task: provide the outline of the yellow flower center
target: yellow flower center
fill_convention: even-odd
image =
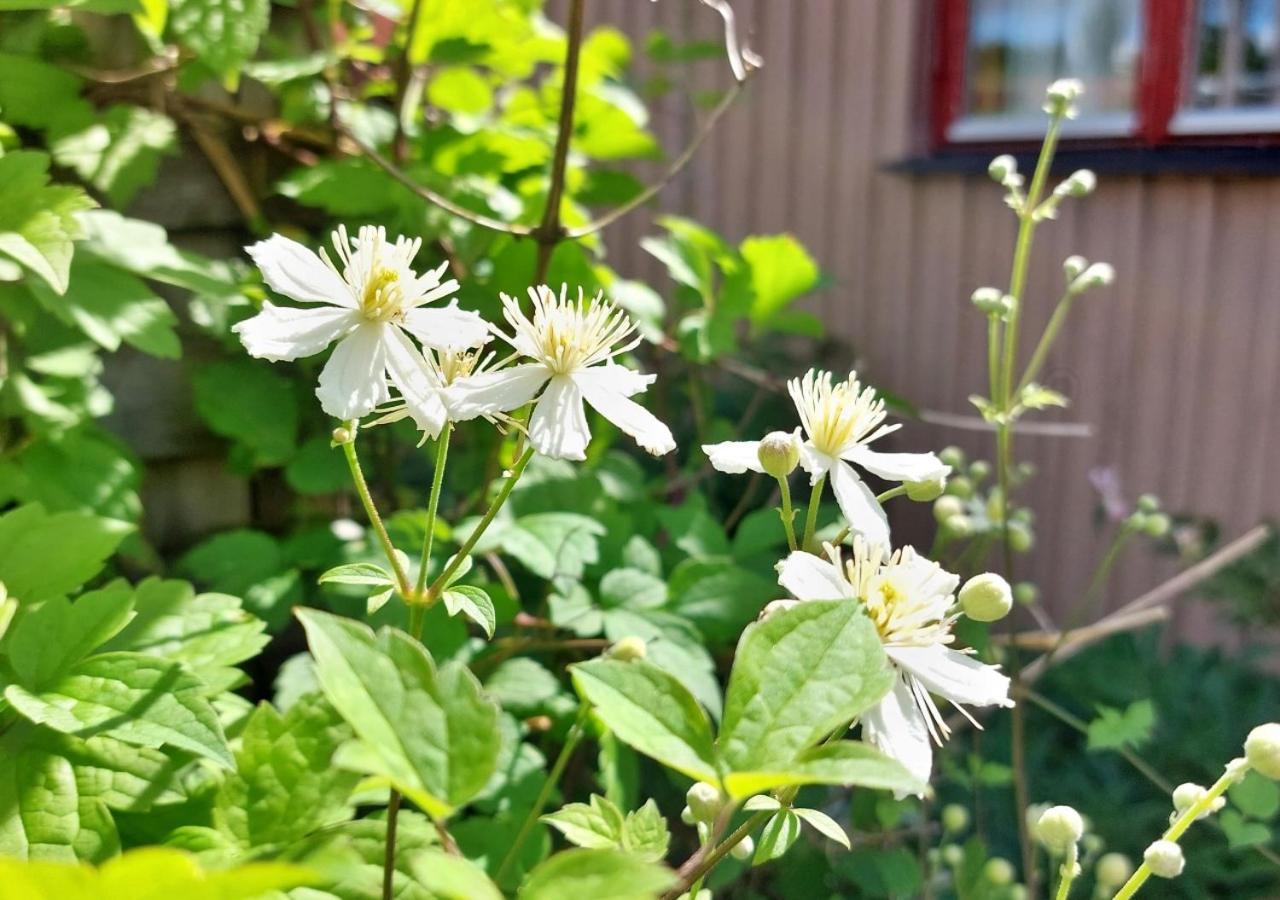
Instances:
[[[954,579],[934,563],[916,555],[908,547],[886,557],[881,548],[866,548],[859,539],[855,546],[853,558],[844,565],[844,574],[863,604],[883,643],[900,646],[927,646],[952,643],[951,635]],[[833,562],[840,568],[839,551],[831,547],[828,552]]]
[[[525,316],[515,298],[503,296],[504,314],[514,331],[511,341],[520,352],[539,361],[557,374],[565,375],[607,360],[634,347],[640,338],[634,335],[635,327],[624,313],[600,297],[588,302],[580,292],[576,302],[569,299],[564,289],[558,297],[546,287],[530,290],[533,307],[533,317]]]
[[[399,271],[389,268],[379,268],[366,283],[360,299],[361,314],[367,319],[373,321],[387,321],[396,317],[403,311],[404,296]]]
[[[801,379],[794,379],[789,384],[789,390],[798,410],[803,425],[814,447],[821,452],[833,456],[840,456],[857,444],[872,439],[874,430],[885,420],[886,412],[884,402],[876,397],[874,388],[863,388],[853,373],[845,381],[834,383],[831,373],[811,370]]]

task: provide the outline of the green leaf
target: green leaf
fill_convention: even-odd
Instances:
[[[270,15],[270,0],[173,0],[170,4],[169,29],[179,42],[194,53],[196,57],[233,87],[237,82],[239,70],[256,52],[260,38],[267,28]]]
[[[474,115],[488,111],[493,103],[493,92],[487,80],[471,67],[443,67],[435,72],[427,87],[427,98],[430,104],[446,111],[457,114]]]
[[[419,884],[429,892],[433,900],[503,900],[503,894],[480,867],[464,858],[433,849],[427,849],[416,854],[410,863],[411,869]]]
[[[595,900],[641,900],[655,897],[675,882],[675,876],[670,870],[615,850],[599,849],[572,849],[554,855],[539,865],[529,874],[518,894],[519,900],[564,900],[568,898],[591,898]]]
[[[1271,830],[1264,824],[1247,821],[1237,810],[1229,809],[1221,813],[1220,822],[1222,828],[1228,839],[1228,846],[1232,849],[1239,849],[1268,844],[1271,838]]]
[[[0,582],[4,583],[10,595],[27,604],[71,593],[100,572],[106,560],[134,526],[127,523],[76,512],[49,514],[38,504],[28,504],[0,516]]]
[[[4,742],[0,742],[5,762],[0,768],[0,866],[5,864],[3,857],[69,861],[76,859],[72,845],[79,832],[79,801],[72,764],[60,757],[35,748],[12,750]],[[13,882],[0,873],[0,884],[13,891]]]
[[[1087,746],[1089,750],[1121,749],[1126,748],[1136,749],[1150,739],[1156,720],[1154,704],[1149,700],[1140,700],[1129,705],[1124,711],[1104,706],[1098,707],[1098,717],[1089,723],[1087,731]]]
[[[924,785],[895,760],[864,743],[852,741],[839,741],[803,752],[789,765],[778,771],[746,771],[729,773],[724,780],[726,790],[735,798],[748,797],[763,791],[779,787],[812,784],[864,787],[914,795],[924,790]]]
[[[437,669],[426,649],[402,632],[385,628],[377,637],[363,624],[314,610],[303,610],[297,613],[305,629],[324,692],[363,742],[362,759],[376,765],[376,774],[386,777],[434,817],[445,817],[479,793],[495,769],[499,747],[498,707],[484,695],[471,673],[459,664]]]
[[[630,609],[650,609],[663,606],[667,599],[667,586],[663,580],[651,574],[635,569],[625,567],[611,570],[600,581],[600,603],[606,607],[624,607]]]
[[[515,557],[533,573],[545,579],[561,576],[576,579],[581,577],[586,565],[599,561],[599,539],[605,532],[605,527],[591,517],[573,513],[549,512],[523,516],[503,532],[501,541],[503,550]]]
[[[771,236],[752,236],[745,239],[739,249],[750,268],[750,279],[753,295],[750,317],[757,323],[764,323],[781,313],[790,303],[817,286],[820,274],[817,264],[801,244],[791,235],[784,234]]]
[[[89,103],[80,97],[81,79],[64,69],[41,60],[31,55],[0,53],[0,109],[5,123],[46,130],[70,127],[91,119],[93,110]],[[56,4],[32,4],[37,8],[48,8]]]
[[[75,664],[64,677],[35,693],[15,684],[7,687],[4,696],[18,713],[31,721],[77,737],[86,738],[101,734],[151,749],[167,746],[185,750],[231,768],[233,762],[217,716],[205,695],[205,685],[176,663],[134,653],[114,652],[94,656]]]
[[[138,190],[154,181],[161,156],[175,151],[176,125],[169,117],[141,106],[117,105],[109,108],[84,129],[60,136],[52,145],[53,156],[59,165],[74,169],[82,178],[107,195],[115,206],[124,207]]]
[[[330,583],[379,587],[394,586],[395,582],[394,576],[381,566],[373,563],[361,562],[336,566],[324,572],[317,580],[320,584]]]
[[[706,713],[687,689],[673,676],[645,660],[624,661],[600,658],[572,666],[570,671],[575,685],[580,694],[594,705],[596,714],[621,740],[640,752],[696,780],[719,783],[710,724]]]
[[[1229,787],[1228,793],[1231,803],[1245,815],[1253,819],[1270,820],[1280,811],[1280,785],[1256,772],[1249,772],[1245,778]]]
[[[551,814],[543,815],[540,820],[558,830],[571,843],[582,848],[618,848],[622,842],[624,819],[622,812],[606,798],[592,793],[589,803],[572,803]]]
[[[71,264],[69,285],[61,292],[36,282],[31,285],[32,292],[42,305],[64,322],[80,329],[97,344],[110,351],[116,350],[123,341],[150,355],[170,359],[180,357],[181,345],[175,330],[177,318],[167,303],[136,277],[116,267],[93,261],[77,259]]]
[[[19,684],[36,691],[66,673],[69,668],[118,633],[129,621],[133,608],[133,591],[122,582],[106,588],[84,594],[74,604],[63,598],[53,598],[22,612],[7,643],[9,659]]]
[[[350,473],[343,454],[339,448],[333,447],[328,437],[315,437],[304,442],[285,468],[285,478],[291,488],[301,494],[320,495],[335,493],[346,489],[350,483]]]
[[[179,778],[192,757],[183,752],[167,752],[133,745],[102,734],[84,739],[23,723],[29,729],[31,744],[68,760],[73,765],[79,795],[99,799],[109,808],[129,812],[145,812],[157,804],[176,804],[188,798],[185,789]]]
[[[10,457],[8,463],[0,462],[0,502],[11,499],[20,503],[37,502],[50,512],[79,511],[123,521],[137,521],[141,512],[141,502],[137,493],[141,479],[139,468],[128,449],[116,438],[90,425],[68,431],[43,435]],[[42,362],[50,360],[53,354],[43,356]]]
[[[1060,393],[1042,385],[1031,383],[1024,387],[1019,397],[1019,405],[1028,409],[1041,409],[1049,407],[1067,407],[1068,399]]]
[[[300,598],[301,590],[298,571],[290,567],[277,540],[264,532],[242,529],[218,534],[193,548],[179,560],[177,569],[204,587],[243,598],[247,608],[274,629],[280,626],[287,615],[288,605]]]
[[[801,808],[794,808],[793,812],[801,819],[827,838],[842,845],[846,849],[851,849],[851,844],[848,836],[844,829],[833,819],[825,813],[815,809]]]
[[[351,737],[351,731],[332,707],[316,694],[296,702],[283,716],[267,703],[259,704],[246,725],[236,757],[237,769],[220,788],[214,810],[215,823],[247,848],[286,843],[303,838],[314,830],[349,819],[353,811],[347,800],[359,777],[331,764],[338,746]]]
[[[659,862],[666,857],[670,842],[670,835],[667,823],[653,799],[650,799],[639,809],[628,814],[623,824],[621,839],[621,848],[626,852],[650,862]]]
[[[527,657],[516,657],[505,661],[495,669],[485,682],[485,690],[505,708],[518,717],[525,718],[546,711],[546,705],[562,694],[561,682],[551,671],[536,661]]]
[[[57,293],[67,290],[74,241],[82,233],[75,214],[97,205],[80,188],[66,185],[48,185],[49,158],[45,154],[32,151],[13,151],[0,156],[0,195],[6,199],[0,210],[0,258],[8,256],[43,279]]]
[[[801,604],[747,627],[739,643],[728,689],[719,747],[725,761],[734,772],[776,769],[786,771],[798,755],[878,702],[892,686],[894,674],[888,665],[875,627],[857,604],[840,601],[817,601]]]
[[[487,637],[492,638],[496,627],[496,614],[493,603],[487,592],[481,588],[470,585],[456,585],[443,593],[442,598],[449,615],[454,616],[461,613],[482,627]]]
[[[800,836],[800,820],[791,809],[781,809],[770,818],[763,829],[752,860],[752,866],[758,866],[783,856]]]
[[[747,624],[756,618],[763,607],[778,594],[776,582],[762,577],[727,558],[712,559],[689,559],[679,564],[671,574],[669,587],[671,599],[668,608],[693,622],[708,639],[717,643],[733,641]]]
[[[199,368],[193,375],[195,409],[213,431],[246,447],[256,466],[282,465],[293,456],[296,446],[299,412],[292,384],[284,375],[278,374],[262,363],[246,359],[228,359]]]
[[[723,700],[714,660],[705,645],[705,641],[698,629],[685,619],[662,610],[644,610],[637,612],[626,609],[610,609],[604,615],[604,635],[612,641],[638,636],[647,643],[647,660],[676,677],[717,720],[721,716]]]

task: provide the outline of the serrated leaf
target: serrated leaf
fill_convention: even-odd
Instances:
[[[416,854],[410,863],[411,869],[418,883],[429,892],[432,900],[504,900],[504,895],[481,868],[467,859],[432,849],[427,849]]]
[[[167,746],[185,750],[231,768],[233,761],[217,717],[205,695],[205,685],[178,664],[134,653],[116,652],[96,655],[73,665],[67,674],[35,693],[17,685],[7,686],[4,696],[16,711],[32,722],[84,739],[101,733],[128,743],[153,748]]]
[[[598,900],[642,900],[655,897],[675,882],[675,875],[670,870],[619,851],[604,849],[572,849],[557,854],[544,861],[530,872],[518,894],[519,900],[564,900],[571,897]]]
[[[451,617],[461,613],[482,627],[487,637],[492,638],[496,627],[496,614],[493,603],[487,592],[481,588],[470,585],[455,585],[444,593],[442,598]]]
[[[1156,720],[1154,704],[1149,700],[1140,700],[1131,704],[1123,711],[1111,707],[1099,706],[1097,718],[1090,722],[1087,729],[1087,747],[1091,750],[1138,748],[1150,739]]]
[[[710,724],[706,713],[687,689],[673,676],[645,660],[624,661],[600,658],[572,666],[570,670],[575,685],[580,694],[594,705],[594,712],[621,740],[640,752],[696,780],[719,783]]]
[[[156,176],[161,156],[174,153],[176,126],[169,117],[141,106],[117,105],[100,114],[84,128],[60,136],[51,146],[54,159],[62,166],[74,169],[83,179],[107,195],[115,206],[124,207],[140,188],[152,182]]]
[[[733,771],[787,770],[796,757],[879,701],[891,687],[894,677],[885,657],[876,628],[857,604],[838,601],[814,601],[793,607],[747,627],[739,642],[727,692],[719,748],[724,760]]]
[[[270,14],[270,0],[171,0],[168,20],[169,30],[185,46],[229,85],[234,86],[238,80],[238,70],[255,54],[261,36],[266,30]]]
[[[800,836],[800,820],[791,809],[781,809],[770,818],[763,829],[752,859],[752,866],[758,866],[783,856]]]
[[[1039,384],[1031,383],[1024,388],[1019,397],[1019,404],[1028,409],[1041,409],[1049,407],[1064,407],[1068,406],[1068,400],[1063,394]]]
[[[833,819],[827,814],[815,809],[803,808],[792,808],[795,815],[811,826],[825,837],[842,845],[847,849],[851,849],[851,844],[848,836],[844,829]]]
[[[73,252],[73,242],[82,233],[75,214],[97,205],[80,188],[67,185],[50,185],[48,177],[49,158],[42,152],[19,150],[0,155],[0,195],[6,199],[0,210],[0,257],[6,255],[36,274],[58,293],[66,291]]]
[[[765,323],[782,312],[790,304],[817,285],[820,273],[816,262],[799,242],[791,235],[783,234],[770,236],[752,236],[745,239],[740,246],[740,252],[750,269],[750,279],[753,296],[750,314],[755,323]]]
[[[1242,780],[1230,786],[1228,793],[1231,803],[1243,813],[1253,819],[1270,820],[1280,811],[1280,785],[1252,770]]]
[[[5,584],[9,594],[26,604],[70,594],[100,572],[106,560],[134,526],[127,523],[78,512],[47,514],[39,504],[29,504],[0,515],[0,581]]]
[[[622,607],[629,609],[650,609],[663,606],[667,599],[667,587],[664,581],[654,575],[633,568],[620,568],[611,570],[600,580],[600,603],[607,608]]]
[[[84,594],[74,604],[63,598],[52,598],[21,613],[6,644],[9,660],[20,685],[36,691],[62,675],[73,665],[118,633],[129,621],[133,608],[133,591],[127,584],[117,583],[102,589]]]
[[[627,815],[623,823],[621,839],[621,849],[641,859],[653,862],[659,862],[665,858],[669,849],[670,837],[668,825],[653,799],[649,799],[643,806]]]
[[[571,843],[582,848],[616,848],[620,846],[623,834],[624,818],[620,810],[606,798],[592,794],[589,803],[571,803],[550,814],[543,815],[539,820],[558,830]]]
[[[4,858],[71,861],[75,859],[73,843],[79,831],[79,802],[72,765],[66,760],[37,748],[12,749],[0,741],[6,763],[0,767],[0,866],[5,863]],[[12,883],[0,876],[0,883],[11,889]]]

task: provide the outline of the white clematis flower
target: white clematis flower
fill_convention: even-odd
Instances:
[[[901,427],[882,424],[887,414],[883,400],[878,399],[873,388],[862,386],[852,371],[844,382],[835,382],[830,372],[811,370],[802,378],[792,379],[787,385],[807,437],[802,449],[801,463],[814,482],[828,475],[842,513],[852,529],[874,544],[889,545],[888,519],[872,491],[862,480],[850,462],[888,481],[923,482],[945,477],[951,469],[932,453],[882,453],[868,449],[871,442]],[[759,441],[736,441],[703,446],[715,469],[729,473],[762,472],[758,457]]]
[[[613,362],[614,357],[635,347],[641,341],[630,318],[600,296],[588,303],[580,292],[576,301],[568,299],[565,286],[558,297],[546,286],[528,289],[534,311],[531,318],[524,314],[517,299],[503,294],[504,315],[513,332],[503,336],[528,362],[462,379],[444,392],[450,414],[457,419],[491,416],[523,406],[540,393],[527,427],[530,442],[537,451],[553,458],[583,460],[590,435],[584,409],[585,402],[655,456],[676,448],[670,429],[629,397],[644,391],[656,376],[639,374]]]
[[[447,264],[418,276],[411,266],[422,241],[400,237],[389,243],[384,228],[364,226],[353,239],[342,226],[331,236],[339,265],[322,249],[319,255],[297,242],[278,234],[247,248],[271,289],[311,307],[280,307],[266,301],[258,314],[234,326],[249,354],[272,361],[291,360],[313,355],[338,342],[318,381],[317,395],[325,412],[340,419],[358,419],[389,399],[388,375],[424,429],[437,433],[443,424],[443,409],[425,359],[408,336],[412,335],[429,348],[447,351],[479,346],[489,338],[489,326],[479,315],[456,307],[422,308],[457,291],[456,280],[441,281]]]
[[[806,552],[792,552],[779,566],[779,583],[800,601],[850,598],[862,603],[879,634],[886,654],[899,675],[892,689],[877,705],[862,715],[864,737],[925,782],[932,769],[931,739],[940,745],[950,732],[931,694],[938,694],[968,716],[962,704],[1010,706],[1009,681],[996,666],[979,663],[970,654],[947,647],[953,641],[952,628],[957,617],[955,591],[960,579],[908,547],[889,555],[883,546],[873,546],[856,539],[852,559],[842,565],[839,550],[827,544],[828,560]]]

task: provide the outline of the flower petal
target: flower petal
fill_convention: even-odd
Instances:
[[[586,459],[585,450],[590,438],[590,432],[586,419],[581,391],[570,376],[559,375],[550,379],[531,416],[528,431],[531,444],[542,454],[557,459],[582,460]]]
[[[811,442],[807,441],[801,445],[800,466],[810,474],[810,485],[814,484],[821,477],[826,474],[839,462],[836,458],[816,449]]]
[[[799,600],[829,600],[853,597],[854,593],[852,587],[836,565],[810,553],[797,551],[791,553],[778,567],[778,580],[780,585]]]
[[[461,421],[508,411],[527,404],[551,376],[551,371],[541,364],[522,364],[461,379],[444,390],[445,403],[453,419]]]
[[[477,347],[485,343],[490,335],[489,325],[478,313],[461,309],[454,305],[441,308],[412,309],[404,315],[404,328],[420,340],[425,346],[440,350],[455,350]]]
[[[438,436],[448,417],[441,395],[441,387],[421,353],[400,329],[393,327],[384,328],[386,366],[393,386],[397,389],[404,401],[408,412],[420,430],[433,438]]]
[[[996,705],[1010,707],[1015,703],[1009,696],[1010,679],[1001,673],[997,667],[985,664],[969,655],[940,645],[928,646],[886,646],[886,653],[895,663],[915,677],[926,689],[954,703],[982,706]]]
[[[715,470],[736,475],[748,471],[759,473],[764,471],[759,461],[758,455],[759,441],[736,441],[701,445]]]
[[[933,453],[882,453],[870,450],[864,446],[858,446],[844,456],[845,459],[860,466],[878,477],[891,481],[906,482],[930,481],[939,477],[944,477],[951,469]]]
[[[863,738],[897,761],[923,782],[927,782],[932,770],[932,749],[927,722],[916,704],[909,686],[904,678],[899,677],[890,692],[875,706],[862,715]]]
[[[591,378],[605,389],[629,397],[645,391],[656,380],[656,375],[640,373],[618,364],[610,362],[602,365],[591,367],[589,371]]]
[[[293,360],[318,353],[360,321],[359,314],[352,310],[330,306],[307,308],[284,307],[265,302],[257,315],[236,324],[233,328],[250,355],[272,361]]]
[[[622,394],[610,389],[611,380],[614,376],[607,374],[599,381],[595,376],[597,368],[589,368],[575,373],[572,377],[586,400],[595,410],[623,431],[632,436],[643,449],[656,456],[671,452],[676,446],[671,430],[648,411]]]
[[[841,511],[853,531],[860,533],[869,543],[889,546],[890,538],[887,516],[868,486],[861,480],[851,466],[842,461],[837,461],[831,469],[831,484]]]
[[[340,275],[314,252],[300,243],[276,233],[268,239],[249,246],[245,249],[261,271],[266,282],[275,291],[302,302],[322,303],[354,309],[357,305],[350,288]]]
[[[386,377],[386,358],[383,334],[385,326],[379,323],[366,323],[358,327],[337,345],[321,373],[316,393],[326,414],[345,420],[355,419],[367,414],[390,397]]]

